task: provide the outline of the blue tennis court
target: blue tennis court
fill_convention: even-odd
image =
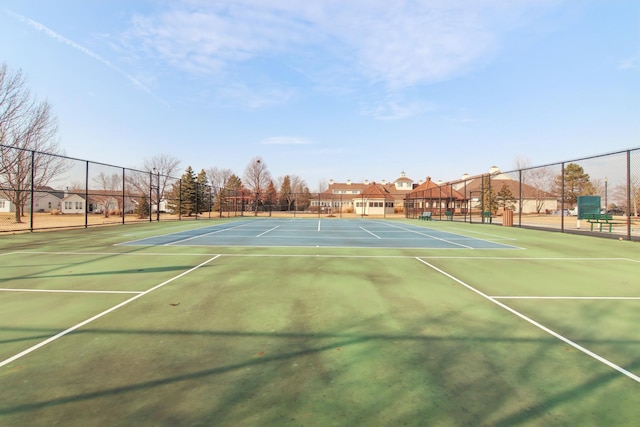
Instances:
[[[421,226],[381,220],[337,219],[253,219],[226,223],[214,226],[163,235],[150,238],[125,242],[124,245],[150,246],[226,246],[279,247],[388,248],[445,249],[519,249],[515,246],[498,242],[493,239],[486,239],[468,236]]]

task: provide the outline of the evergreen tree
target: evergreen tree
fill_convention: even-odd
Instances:
[[[147,197],[141,197],[137,199],[138,203],[137,202],[135,210],[134,212],[137,216],[140,219],[144,218],[148,218],[150,214],[150,206]]]
[[[232,209],[236,212],[242,205],[242,193],[243,185],[241,179],[237,175],[233,174],[228,178],[224,189],[225,197],[229,205],[228,204],[228,209]]]
[[[563,173],[556,178],[557,194],[562,194],[562,184],[564,179],[564,203],[571,205],[575,205],[577,202],[577,197],[581,195],[591,195],[595,194],[595,189],[590,180],[589,174],[586,174],[581,166],[575,163],[570,163],[565,166]]]
[[[491,180],[489,176],[485,176],[483,179],[483,210],[486,212],[490,212],[494,213],[498,210],[498,205],[496,196],[495,192],[491,187]]]
[[[195,202],[197,206],[195,210],[197,213],[210,212],[211,208],[211,194],[210,187],[208,183],[208,178],[204,169],[197,175],[195,183],[196,185],[196,198]]]
[[[268,184],[264,201],[264,206],[268,206],[269,212],[271,212],[273,204],[277,202],[277,191],[274,184],[273,180],[270,180]]]
[[[290,176],[286,175],[283,179],[280,190],[279,195],[280,196],[279,201],[280,206],[286,206],[287,211],[291,210],[291,206],[295,199],[295,195],[292,190]]]
[[[170,194],[170,198],[168,202],[168,206],[171,211],[183,215],[191,216],[195,212],[196,206],[196,177],[191,167],[189,165],[180,180],[173,184],[169,194]]]
[[[499,208],[508,209],[514,208],[513,207],[516,199],[515,198],[505,182],[503,182],[501,187],[497,194],[496,193],[497,199],[497,204]]]

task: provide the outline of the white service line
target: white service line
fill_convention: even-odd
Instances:
[[[361,226],[359,228],[368,233],[379,239],[383,239],[381,237],[375,234]]]
[[[0,368],[46,345],[93,321],[98,319],[122,307],[151,292],[164,286],[169,283],[190,273],[196,270],[221,256],[222,255],[217,255],[188,270],[163,282],[145,291],[138,294],[133,297],[94,316],[67,329],[11,357],[0,362]]]
[[[220,230],[216,230],[211,232],[199,235],[194,236],[184,239],[169,243],[164,244],[163,246],[169,246],[182,243],[191,240],[203,237],[222,232],[235,229],[238,228],[248,225],[248,223],[245,223],[234,227],[226,228]]]
[[[420,232],[402,227],[394,225],[388,224],[390,227],[397,228],[401,229],[401,230],[421,235],[445,242],[455,245],[463,247],[469,249],[474,249],[473,247],[454,242],[450,240],[439,238],[435,236],[425,233]]]
[[[0,288],[0,291],[21,292],[31,292],[54,293],[79,293],[102,294],[140,294],[145,291],[111,291],[107,290],[103,291],[89,290],[69,290],[55,289],[51,290],[43,289],[28,289],[6,288]]]
[[[266,234],[280,227],[281,226],[277,226],[275,227],[274,227],[261,233],[255,237],[261,237]]]
[[[581,296],[492,296],[489,298],[500,299],[534,299],[557,300],[640,300],[640,297],[608,296],[593,296],[589,297]]]
[[[580,345],[541,324],[517,311],[486,294],[476,289],[470,285],[416,256],[416,259],[427,266],[449,278],[491,302],[499,306],[524,320],[542,330],[571,346],[619,372],[639,383],[640,383],[640,377]]]
[[[317,231],[319,232],[321,229],[321,222],[322,221],[318,220],[318,224]]]

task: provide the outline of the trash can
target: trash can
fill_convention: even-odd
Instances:
[[[513,210],[509,209],[505,209],[503,215],[503,226],[512,227],[513,225]]]

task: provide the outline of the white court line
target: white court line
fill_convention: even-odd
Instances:
[[[318,220],[318,224],[317,231],[319,232],[321,229],[321,222],[322,221]]]
[[[222,232],[235,229],[238,228],[248,225],[250,223],[245,223],[234,227],[226,228],[219,230],[215,230],[211,232],[194,236],[184,239],[169,243],[164,244],[163,246],[170,246],[182,243],[191,240],[203,237]]]
[[[441,241],[469,249],[475,249],[475,248],[448,240],[440,238],[437,237],[429,234],[420,232],[403,227],[398,226],[391,224],[381,223],[387,225],[393,228],[398,228],[405,231],[409,232],[414,233],[428,237]],[[476,239],[479,240],[483,240],[481,239]],[[492,243],[494,242],[489,242]]]
[[[639,383],[640,383],[640,377],[595,353],[537,322],[486,294],[476,289],[470,285],[416,256],[416,259],[427,266],[449,278],[491,302],[499,306],[524,320],[542,330],[571,346],[619,372]]]
[[[163,282],[145,291],[138,294],[133,297],[102,312],[61,332],[15,355],[0,362],[0,368],[46,345],[93,321],[98,319],[134,301],[139,298],[176,280],[198,269],[219,257],[221,255],[217,255],[188,270]]]
[[[151,230],[148,231],[151,235],[149,237],[145,237],[138,239],[117,243],[112,246],[124,246],[129,245],[133,243],[150,239],[178,234],[182,232],[187,232],[204,229],[213,227],[209,224],[202,227],[188,228],[184,228],[179,231],[174,232],[170,232],[158,235],[151,233]],[[232,223],[233,222],[225,222],[218,224],[214,225],[214,227],[217,227]],[[169,227],[168,229],[182,228],[177,226],[175,227]],[[131,233],[127,234],[122,235],[124,236],[132,235]],[[167,227],[162,229],[167,231]]]
[[[144,292],[142,291],[113,291],[107,290],[103,291],[89,290],[73,290],[55,289],[51,290],[39,289],[29,289],[7,288],[0,288],[0,291],[17,292],[31,292],[54,293],[78,293],[101,294],[139,294]]]
[[[383,239],[381,237],[375,234],[361,226],[359,228],[368,233],[379,239]]]
[[[256,238],[261,237],[266,234],[280,227],[281,226],[278,226],[274,227],[257,235]]]
[[[490,296],[490,298],[499,299],[533,299],[556,300],[640,300],[640,297],[630,297],[618,296],[614,297],[600,296],[589,297],[581,296]]]

